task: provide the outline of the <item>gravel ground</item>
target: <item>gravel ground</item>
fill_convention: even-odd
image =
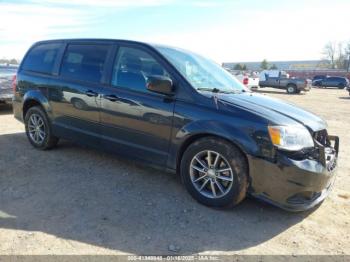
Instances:
[[[350,254],[350,133],[349,94],[344,90],[314,89],[305,95],[286,95],[283,90],[262,89],[263,93],[292,102],[322,116],[329,123],[329,133],[340,136],[340,154],[338,174],[334,190],[321,206],[311,211],[300,213],[289,213],[253,199],[247,199],[236,208],[229,210],[215,210],[196,203],[185,190],[177,176],[141,166],[111,155],[91,149],[82,147],[66,141],[61,141],[58,148],[44,152],[36,150],[29,144],[25,136],[23,125],[14,119],[10,107],[0,105],[0,254],[169,254],[173,255],[186,254],[283,254],[287,255],[312,254]]]

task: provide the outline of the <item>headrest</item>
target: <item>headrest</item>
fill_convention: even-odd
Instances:
[[[136,55],[125,54],[122,58],[122,67],[126,69],[128,71],[141,71],[142,67],[142,62],[139,57],[135,56]]]

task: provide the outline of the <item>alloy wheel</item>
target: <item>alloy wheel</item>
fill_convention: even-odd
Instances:
[[[29,135],[31,139],[34,143],[39,144],[43,143],[44,140],[46,136],[45,126],[43,118],[38,114],[32,114],[29,119],[28,124],[28,129]]]
[[[230,190],[232,186],[233,182],[233,174],[232,169],[227,161],[221,154],[214,151],[206,150],[199,153],[195,155],[191,161],[190,168],[190,174],[191,180],[194,186],[199,193],[206,197],[211,198],[220,198],[226,195]]]

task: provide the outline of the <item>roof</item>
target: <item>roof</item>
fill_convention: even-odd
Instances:
[[[36,44],[41,43],[60,42],[100,42],[112,42],[110,43],[119,42],[124,42],[133,43],[151,45],[147,43],[139,41],[122,39],[111,39],[105,38],[107,39],[101,38],[68,38],[66,39],[56,39],[44,40],[36,42]]]

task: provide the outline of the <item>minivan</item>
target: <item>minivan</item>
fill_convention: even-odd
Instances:
[[[212,61],[192,52],[168,46],[121,40],[87,39],[68,39],[36,42],[26,53],[13,84],[14,92],[13,105],[15,117],[24,123],[29,142],[36,148],[44,150],[54,148],[60,139],[67,139],[117,154],[124,157],[179,174],[188,192],[199,202],[212,207],[231,207],[237,205],[248,195],[261,199],[287,210],[298,211],[309,209],[323,201],[330,191],[334,180],[339,146],[339,137],[328,135],[325,121],[311,113],[277,99],[251,92],[229,73]]]

